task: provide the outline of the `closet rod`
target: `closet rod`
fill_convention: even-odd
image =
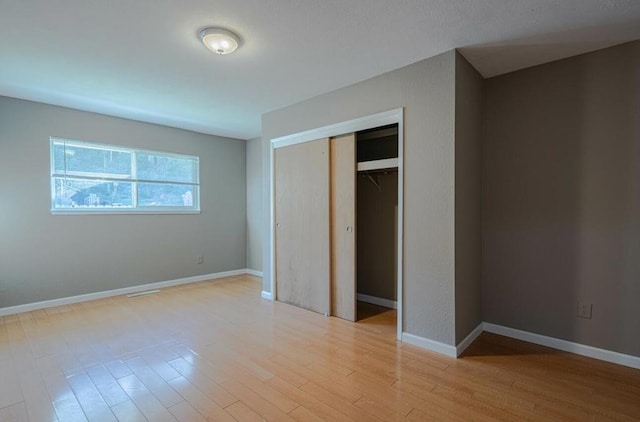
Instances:
[[[381,188],[378,182],[368,173],[366,173],[367,178],[375,185],[379,192],[380,190],[381,192]]]

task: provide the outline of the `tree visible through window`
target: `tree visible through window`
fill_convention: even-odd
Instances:
[[[51,138],[51,211],[154,212],[199,211],[199,158],[195,156],[141,150],[80,141]]]

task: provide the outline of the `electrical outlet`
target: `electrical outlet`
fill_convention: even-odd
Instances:
[[[198,264],[202,264],[204,260],[204,259],[203,255],[198,255],[196,258],[196,263]]]
[[[578,302],[577,316],[581,318],[590,319],[592,318],[592,312],[593,304],[581,302]]]

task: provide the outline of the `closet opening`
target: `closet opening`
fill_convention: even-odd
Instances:
[[[362,131],[356,133],[357,176],[356,189],[356,211],[357,231],[356,235],[357,321],[363,324],[370,324],[380,331],[395,336],[397,325],[398,282],[397,278],[398,268],[398,124],[393,124]]]

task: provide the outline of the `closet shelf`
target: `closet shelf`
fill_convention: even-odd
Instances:
[[[366,171],[383,169],[392,168],[398,168],[398,158],[389,158],[391,159],[372,160],[374,161],[357,162],[357,171]]]

